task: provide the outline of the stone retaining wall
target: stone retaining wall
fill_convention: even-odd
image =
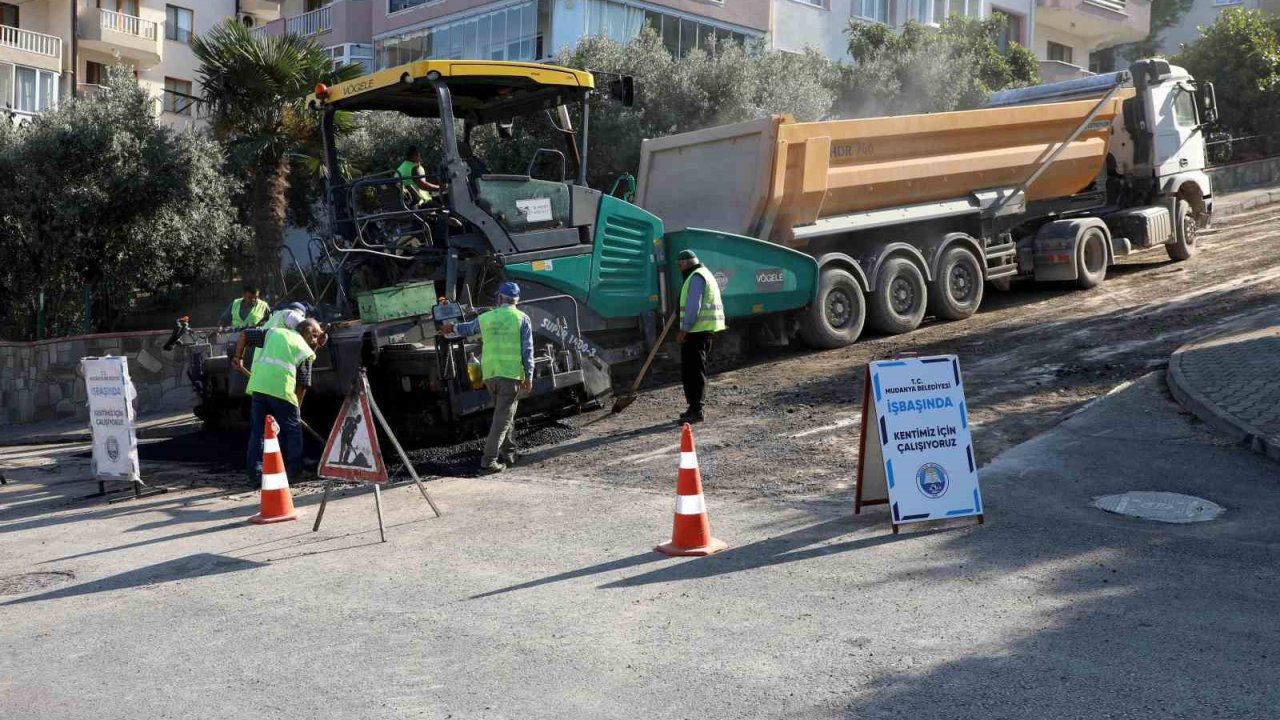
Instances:
[[[170,335],[170,331],[157,331],[80,336],[29,343],[0,342],[0,425],[6,425],[72,418],[87,419],[86,391],[79,364],[81,357],[122,355],[128,358],[129,371],[138,395],[135,408],[140,413],[191,408],[194,398],[187,375],[188,349],[179,346],[168,352],[161,348]]]
[[[1210,175],[1214,196],[1259,187],[1280,185],[1280,157],[1264,159],[1209,168],[1206,172]]]

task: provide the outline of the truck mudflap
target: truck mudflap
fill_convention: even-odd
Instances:
[[[818,264],[812,256],[773,243],[735,234],[696,228],[691,228],[666,234],[668,271],[670,279],[671,307],[676,307],[683,280],[675,257],[683,250],[693,250],[702,264],[718,279],[727,319],[752,317],[798,309],[809,305],[815,293],[818,281]]]

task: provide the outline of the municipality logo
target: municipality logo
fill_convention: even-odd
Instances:
[[[111,462],[116,462],[120,456],[120,446],[116,437],[112,436],[113,437],[108,437],[105,443],[105,447],[108,457]]]
[[[928,498],[935,499],[942,497],[947,491],[949,484],[949,479],[944,468],[935,463],[927,463],[920,467],[916,474],[916,484],[921,493]]]

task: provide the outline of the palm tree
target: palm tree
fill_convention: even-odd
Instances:
[[[335,67],[328,53],[307,38],[289,34],[277,37],[257,37],[239,22],[228,20],[201,37],[192,38],[192,50],[201,63],[199,70],[202,100],[209,111],[214,135],[227,144],[233,159],[247,173],[249,201],[246,215],[256,241],[255,273],[248,273],[264,283],[277,276],[287,214],[287,194],[293,154],[318,144],[318,123],[305,106],[305,99],[318,83],[335,84],[360,76],[361,68],[355,64]]]

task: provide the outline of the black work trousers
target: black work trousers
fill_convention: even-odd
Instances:
[[[708,358],[712,345],[713,332],[692,332],[687,334],[685,341],[681,346],[681,373],[684,392],[689,411],[702,413],[704,404]]]

